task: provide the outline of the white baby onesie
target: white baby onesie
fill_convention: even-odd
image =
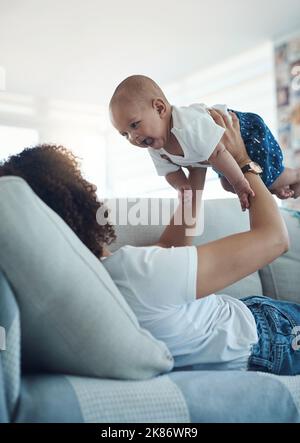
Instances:
[[[207,167],[208,165],[199,164],[199,162],[207,161],[219,142],[225,132],[224,128],[215,123],[213,119],[210,115],[205,104],[193,104],[186,107],[178,107],[172,106],[172,111],[173,127],[171,131],[179,142],[184,154],[183,156],[174,155],[167,152],[164,148],[159,149],[147,148],[156,168],[158,175],[165,176],[170,173],[179,170],[181,166]],[[227,105],[214,105],[213,108],[218,109],[228,114]]]

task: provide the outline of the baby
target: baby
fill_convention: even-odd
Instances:
[[[222,141],[225,129],[217,124],[211,116],[209,109],[203,104],[193,104],[187,107],[179,107],[171,106],[160,87],[150,78],[140,75],[133,75],[122,81],[116,89],[110,101],[110,118],[115,128],[134,145],[143,148],[147,148],[159,175],[165,176],[167,182],[181,193],[191,188],[189,181],[181,167],[206,167],[210,165],[219,173],[224,189],[234,192],[238,195],[243,210],[249,207],[249,196],[255,196],[242,171],[232,156],[226,149]],[[257,163],[257,168],[264,182],[270,191],[282,199],[292,197],[296,198],[300,196],[300,169],[284,168],[283,163],[283,156],[279,145],[261,117],[252,113],[234,112],[239,119],[241,134],[250,158]],[[229,116],[232,111],[228,111],[225,105],[218,105],[214,107],[221,110]]]

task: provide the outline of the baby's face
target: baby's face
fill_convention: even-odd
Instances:
[[[168,128],[167,119],[163,117],[159,110],[154,106],[143,104],[133,103],[122,103],[114,104],[110,111],[110,115],[113,126],[119,131],[121,135],[127,138],[129,142],[137,147],[159,149],[165,146],[168,136]]]

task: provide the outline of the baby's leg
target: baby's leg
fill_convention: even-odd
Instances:
[[[273,183],[270,187],[271,192],[275,194],[280,198],[283,199],[292,197],[296,198],[300,195],[300,191],[299,187],[300,183],[300,168],[295,169],[291,168],[285,168],[283,172],[279,176]],[[295,195],[296,191],[298,194],[297,196]]]

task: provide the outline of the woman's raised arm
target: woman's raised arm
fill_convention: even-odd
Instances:
[[[249,172],[245,174],[255,194],[255,198],[250,198],[249,216],[250,220],[250,231],[232,235],[197,247],[198,260],[197,279],[197,299],[220,290],[254,272],[274,260],[288,250],[288,234],[275,200],[258,175]],[[217,123],[227,128],[226,132],[228,137],[225,141],[225,145],[241,167],[249,160],[239,129],[239,123],[237,118],[234,114],[232,123],[220,112],[212,111],[212,115]]]

